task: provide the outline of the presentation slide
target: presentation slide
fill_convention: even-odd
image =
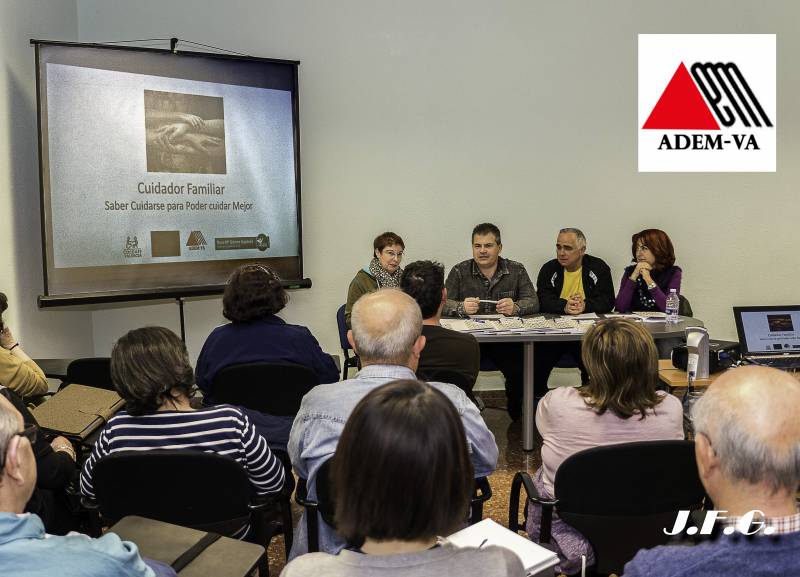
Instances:
[[[754,311],[742,313],[742,324],[747,340],[747,347],[749,352],[800,352],[800,311]]]
[[[290,257],[299,255],[292,94],[288,91],[50,63],[46,64],[47,127],[53,264],[54,269],[174,262],[233,260],[269,257]]]

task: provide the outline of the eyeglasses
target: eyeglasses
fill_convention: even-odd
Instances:
[[[396,252],[392,250],[384,250],[383,253],[391,259],[393,258],[397,258],[398,260],[402,259],[403,255],[403,251],[397,252]]]
[[[31,445],[35,443],[38,438],[39,431],[39,427],[36,425],[31,425],[26,427],[20,432],[15,434],[15,436],[23,437],[28,439]],[[0,454],[0,470],[4,469],[5,463],[5,454]]]
[[[17,435],[27,438],[32,445],[37,441],[39,432],[39,427],[36,425],[30,425],[24,429],[21,433]]]

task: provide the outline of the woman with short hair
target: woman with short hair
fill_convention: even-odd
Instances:
[[[130,331],[116,342],[111,353],[111,373],[116,390],[126,402],[125,409],[110,419],[103,430],[81,472],[80,488],[83,495],[94,498],[92,479],[95,464],[106,455],[121,451],[159,450],[179,446],[188,451],[215,452],[232,458],[242,465],[248,475],[254,494],[261,495],[279,492],[284,483],[284,471],[281,461],[272,454],[265,439],[257,432],[247,416],[236,407],[223,405],[195,410],[190,403],[194,387],[194,375],[185,346],[173,332],[163,327],[146,327]]]
[[[231,275],[223,295],[223,316],[231,322],[215,328],[207,338],[197,359],[197,385],[203,393],[205,405],[214,405],[213,379],[221,369],[231,365],[256,362],[278,362],[302,365],[315,372],[321,384],[336,382],[339,378],[339,372],[331,356],[323,352],[317,340],[306,327],[287,323],[277,315],[288,304],[289,296],[276,272],[267,266],[259,264],[248,264],[240,267]],[[274,448],[285,448],[294,416],[272,416],[252,411],[245,411]]]
[[[397,380],[374,389],[360,401],[346,423],[330,468],[337,530],[351,546],[337,554],[313,553],[301,556],[288,564],[282,573],[283,577],[314,575],[361,577],[413,575],[419,577],[450,575],[485,577],[520,576],[525,574],[519,559],[509,551],[493,545],[480,549],[455,547],[438,538],[462,527],[467,517],[474,483],[472,466],[467,449],[465,431],[457,411],[445,395],[426,384],[415,380]]]
[[[625,269],[620,285],[620,289],[615,302],[615,309],[620,312],[657,311],[666,312],[666,300],[671,288],[680,293],[682,271],[680,267],[674,265],[675,261],[674,247],[669,237],[664,231],[657,229],[647,229],[632,235],[631,253],[633,258],[633,263]]]
[[[683,439],[683,414],[681,402],[674,396],[655,390],[658,379],[658,355],[653,338],[641,324],[622,319],[610,319],[597,322],[587,331],[582,341],[582,359],[589,376],[588,383],[578,388],[558,387],[543,397],[537,408],[536,425],[542,437],[542,465],[533,478],[537,489],[545,499],[554,497],[554,476],[562,462],[573,454],[592,447],[638,441]],[[591,547],[584,537],[554,514],[552,532],[560,559],[559,571],[570,575],[580,569],[581,555],[586,555],[590,564],[594,561]],[[538,541],[541,508],[530,504],[527,527],[531,539]]]
[[[404,252],[405,245],[401,237],[394,232],[384,232],[376,237],[373,242],[373,256],[369,264],[357,272],[349,286],[345,309],[345,321],[348,328],[350,327],[350,318],[353,305],[363,295],[377,290],[381,288],[399,288],[402,271],[400,265]]]

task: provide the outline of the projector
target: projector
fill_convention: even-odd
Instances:
[[[711,340],[709,342],[709,373],[712,374],[726,369],[730,367],[740,359],[740,346],[738,342]],[[673,348],[671,357],[673,366],[683,371],[687,371],[688,352],[686,344],[682,344]]]

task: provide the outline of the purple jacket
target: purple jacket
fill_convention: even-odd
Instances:
[[[651,271],[651,277],[657,286],[651,290],[647,290],[640,276],[636,283],[629,278],[636,265],[629,265],[625,270],[620,285],[620,289],[615,302],[615,310],[623,313],[635,311],[657,310],[665,313],[667,295],[670,289],[676,289],[679,295],[682,275],[680,267],[674,266],[661,270]],[[654,307],[643,301],[641,294],[649,295],[650,299],[655,301]]]

